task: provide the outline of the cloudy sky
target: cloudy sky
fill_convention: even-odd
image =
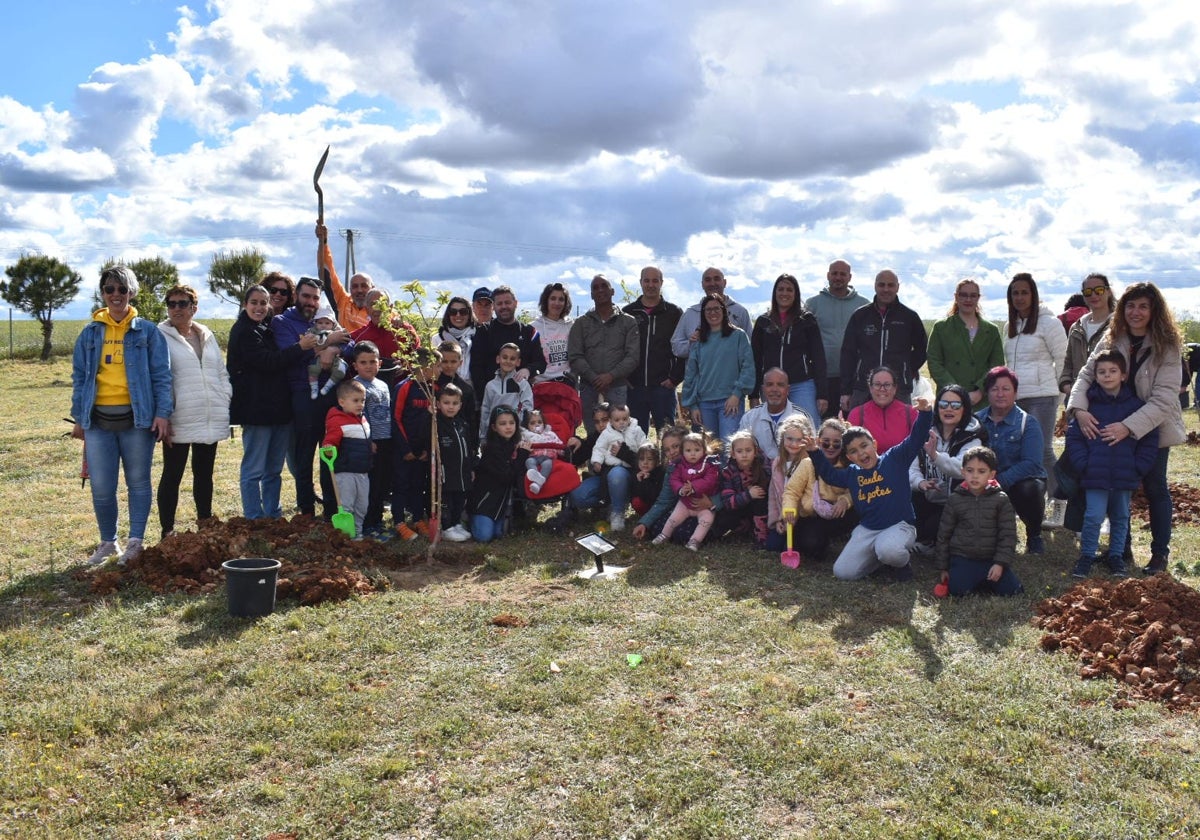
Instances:
[[[108,257],[163,256],[205,294],[201,313],[232,315],[207,295],[206,271],[214,251],[255,246],[291,275],[314,274],[312,169],[327,144],[333,147],[322,179],[330,228],[356,230],[356,264],[390,289],[415,278],[456,292],[505,281],[529,307],[546,282],[567,281],[584,307],[588,280],[597,270],[632,283],[645,263],[663,267],[670,299],[693,303],[706,265],[724,269],[733,296],[758,311],[778,273],[794,273],[806,296],[819,290],[829,261],[846,257],[861,291],[887,266],[899,272],[902,298],[928,318],[943,313],[956,280],[973,275],[984,284],[984,312],[1003,321],[1004,286],[1014,271],[1031,271],[1055,312],[1088,271],[1107,272],[1116,284],[1153,279],[1180,313],[1200,313],[1200,209],[1200,11],[1182,0],[1115,2],[845,0],[841,2],[480,0],[422,3],[379,0],[218,0],[187,6],[161,0],[47,0],[8,7],[6,48],[0,55],[0,257],[7,266],[28,251],[58,256],[84,275],[88,289],[63,317],[85,316],[99,265]],[[345,242],[337,236],[333,248],[342,266]]]

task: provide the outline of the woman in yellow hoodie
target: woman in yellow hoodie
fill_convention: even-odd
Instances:
[[[135,273],[125,266],[114,266],[101,272],[100,293],[104,307],[93,314],[74,345],[72,379],[72,415],[76,420],[72,435],[85,441],[93,502],[101,543],[87,563],[97,566],[116,553],[121,565],[140,556],[152,499],[151,468],[156,441],[168,439],[174,406],[168,346],[155,324],[139,317],[131,302],[139,287]],[[117,476],[123,466],[129,502],[129,538],[123,552],[117,542]]]

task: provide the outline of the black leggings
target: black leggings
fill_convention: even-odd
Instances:
[[[217,444],[187,443],[163,443],[163,469],[157,491],[157,503],[162,534],[166,534],[174,529],[180,486],[191,449],[192,455],[192,492],[198,521],[212,517],[213,477]]]
[[[1009,498],[1018,517],[1025,524],[1027,536],[1031,538],[1039,536],[1045,512],[1046,500],[1046,480],[1038,478],[1029,478],[1018,481],[1004,489]]]

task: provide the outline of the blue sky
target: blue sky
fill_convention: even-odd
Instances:
[[[215,251],[253,246],[266,252],[271,266],[295,275],[313,273],[314,164],[327,143],[333,148],[323,181],[329,225],[355,229],[357,266],[393,290],[414,277],[456,292],[505,281],[530,308],[546,282],[566,281],[585,306],[588,280],[597,271],[632,282],[646,263],[663,267],[669,297],[691,303],[706,265],[724,268],[733,296],[759,309],[778,273],[794,273],[806,296],[819,290],[830,260],[848,258],[861,291],[883,267],[899,272],[902,298],[928,318],[944,312],[957,279],[976,276],[984,287],[984,313],[1002,320],[1004,288],[1012,272],[1030,270],[1055,311],[1089,271],[1107,272],[1116,284],[1154,279],[1181,314],[1200,314],[1200,282],[1195,243],[1200,232],[1200,15],[1174,0],[1131,2],[739,2],[479,2],[399,3],[383,0],[176,3],[146,0],[93,3],[50,1],[7,9],[8,42],[0,61],[0,253],[6,266],[30,250],[60,256],[84,276],[89,288],[62,316],[84,316],[99,265],[108,257],[163,256],[205,294],[207,265]],[[232,309],[206,295],[201,314],[232,315]]]

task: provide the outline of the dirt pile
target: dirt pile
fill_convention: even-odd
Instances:
[[[1058,598],[1047,599],[1036,605],[1036,624],[1047,631],[1040,641],[1043,650],[1068,650],[1078,655],[1082,663],[1078,674],[1086,679],[1110,676],[1122,684],[1116,705],[1127,705],[1133,700],[1157,700],[1175,708],[1200,710],[1200,593],[1162,573],[1146,579],[1117,581],[1099,580],[1082,582]]]
[[[401,542],[352,541],[325,522],[301,515],[289,520],[248,520],[236,518],[223,522],[214,519],[203,522],[197,532],[177,533],[146,549],[141,557],[130,562],[124,570],[110,568],[92,576],[92,590],[101,595],[138,582],[159,593],[179,591],[195,594],[210,593],[224,583],[223,561],[240,557],[269,557],[281,561],[277,592],[278,598],[296,598],[303,604],[313,604],[386,589],[390,582],[383,569],[404,568],[423,561],[424,540],[415,549]]]
[[[1172,520],[1176,525],[1200,523],[1200,489],[1184,484],[1169,482],[1169,488],[1173,510]],[[1140,486],[1134,493],[1131,502],[1131,517],[1142,520],[1148,528],[1149,512],[1147,501],[1143,491]]]

